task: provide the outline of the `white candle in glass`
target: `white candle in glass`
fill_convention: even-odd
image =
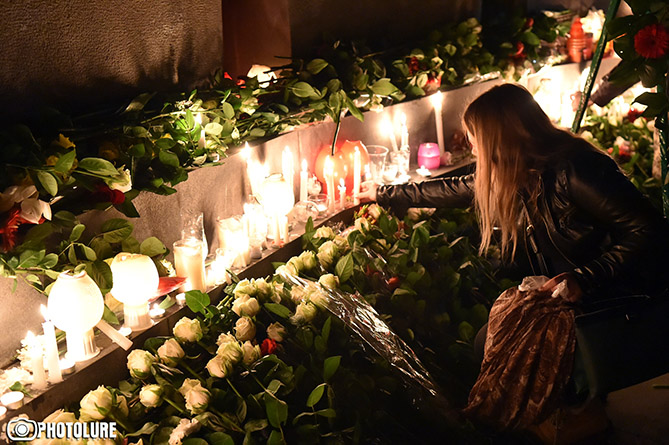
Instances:
[[[48,374],[48,382],[54,384],[62,381],[62,375],[59,364],[59,355],[54,324],[49,320],[46,306],[41,305],[40,310],[45,320],[42,324],[44,336],[44,345]]]
[[[328,155],[325,160],[324,165],[324,171],[323,175],[326,180],[326,184],[328,200],[328,213],[332,215],[335,211],[335,198],[336,200],[334,181],[334,165],[332,160],[330,156]]]
[[[395,132],[394,127],[392,123],[389,118],[384,118],[381,123],[381,130],[383,134],[387,135],[390,140],[393,151],[395,151],[398,149],[397,142],[395,136]]]
[[[195,121],[199,124],[201,128],[200,137],[198,141],[198,148],[205,148],[206,144],[205,133],[204,127],[202,125],[203,120],[202,118],[202,114],[198,112],[195,116]]]
[[[204,260],[204,247],[202,241],[191,238],[180,240],[175,242],[173,247],[177,276],[188,278],[182,287],[183,291],[196,289],[206,293],[206,286]]]
[[[10,391],[0,396],[0,403],[8,409],[14,410],[19,408],[23,406],[23,404],[25,397],[23,393],[18,391]]]
[[[339,195],[339,206],[341,210],[345,209],[345,205],[346,189],[345,182],[343,178],[340,178],[340,183],[338,187]]]
[[[444,138],[443,132],[442,111],[442,103],[443,95],[441,91],[439,91],[431,96],[430,95],[430,100],[434,108],[435,112],[435,120],[438,144],[441,156],[445,151]]]
[[[59,366],[63,375],[69,375],[75,372],[75,362],[67,358],[62,358],[59,362]],[[128,329],[128,336],[132,331],[132,330],[128,328],[121,328],[124,329]]]
[[[354,205],[360,205],[359,197],[361,182],[361,156],[360,151],[358,146],[356,146],[353,157],[353,178],[354,182],[353,185],[353,189]]]
[[[44,360],[43,348],[41,340],[34,335],[32,331],[28,331],[25,339],[27,346],[28,354],[32,368],[33,380],[32,387],[35,389],[45,389],[47,385],[46,375],[43,362]]]
[[[280,224],[279,224],[281,236],[282,239],[284,244],[287,244],[290,240],[289,230],[288,217],[286,216],[278,216],[278,217]]]
[[[307,201],[308,195],[308,176],[307,163],[306,159],[302,159],[302,168],[300,174],[300,195],[299,200],[303,202]]]
[[[282,158],[282,171],[284,180],[289,184],[291,190],[293,190],[294,174],[294,165],[292,153],[289,147],[287,146],[283,149]]]

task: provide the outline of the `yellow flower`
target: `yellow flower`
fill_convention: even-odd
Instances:
[[[117,146],[113,142],[109,141],[103,141],[99,148],[98,155],[102,158],[112,161],[118,159],[119,155],[119,150]]]
[[[59,158],[58,156],[52,155],[46,159],[46,165],[49,166],[54,166],[57,162]]]
[[[69,138],[65,137],[63,134],[59,134],[59,137],[56,143],[66,149],[72,148],[76,145],[70,141]]]

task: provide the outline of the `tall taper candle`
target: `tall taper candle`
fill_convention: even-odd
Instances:
[[[331,215],[335,213],[335,209],[336,191],[334,183],[334,167],[333,162],[330,156],[328,155],[324,163],[324,176],[326,180],[326,184],[328,200],[328,213]]]
[[[443,155],[445,151],[442,116],[442,95],[441,90],[431,96],[430,99],[434,107],[435,111],[435,120],[438,144],[440,152],[440,155]]]
[[[36,337],[30,330],[26,337],[28,348],[28,353],[31,363],[33,378],[32,388],[37,389],[45,389],[47,385],[46,375],[43,362],[44,361],[43,346],[41,340]]]
[[[360,205],[359,197],[361,182],[361,156],[360,151],[357,145],[354,152],[353,173],[354,184],[353,182],[353,189],[354,205]]]
[[[62,381],[62,375],[59,363],[59,354],[58,350],[54,324],[48,319],[46,306],[41,305],[41,312],[46,321],[42,324],[44,336],[44,345],[48,374],[48,382],[54,384]]]
[[[307,163],[306,159],[302,159],[302,168],[300,174],[300,193],[299,200],[303,202],[307,201],[308,195],[308,176]]]

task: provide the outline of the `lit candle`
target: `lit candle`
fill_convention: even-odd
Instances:
[[[247,174],[251,187],[252,193],[255,197],[259,195],[263,177],[263,169],[261,165],[257,162],[251,159],[251,149],[247,141],[244,148],[241,153],[246,163],[247,169]]]
[[[160,308],[158,304],[154,304],[152,308],[150,309],[149,314],[152,319],[158,319],[162,318],[165,314],[165,309],[161,308]]]
[[[398,148],[395,136],[394,128],[390,119],[387,118],[381,121],[381,129],[382,133],[387,135],[390,140],[393,151],[396,151]]]
[[[200,137],[198,141],[198,148],[205,148],[206,144],[205,133],[204,129],[202,125],[202,121],[203,121],[201,113],[197,113],[195,116],[195,121],[200,125],[201,129]]]
[[[49,320],[46,306],[42,305],[41,304],[40,309],[45,321],[42,325],[43,328],[45,353],[48,372],[48,382],[54,384],[62,381],[62,376],[59,364],[59,355],[56,337],[54,324]]]
[[[304,202],[307,201],[308,195],[307,191],[308,187],[308,176],[307,163],[306,159],[302,159],[302,169],[300,175],[300,201]]]
[[[360,205],[359,197],[361,181],[361,156],[360,151],[357,145],[354,152],[353,173],[354,184],[353,185],[353,189],[354,205]]]
[[[0,397],[0,403],[8,409],[14,410],[19,408],[23,406],[24,398],[25,397],[23,393],[19,391],[11,391],[4,394]]]
[[[205,269],[204,264],[203,243],[199,240],[190,238],[181,240],[175,242],[173,247],[177,276],[188,278],[182,287],[183,292],[196,289],[206,293]]]
[[[281,238],[284,244],[287,244],[290,240],[288,217],[286,216],[278,216],[280,230]]]
[[[97,323],[96,327],[115,343],[125,350],[129,350],[132,346],[133,342],[126,337],[132,330],[131,328],[127,327],[129,333],[125,335],[121,333],[102,319]]]
[[[323,175],[326,180],[326,184],[328,199],[328,213],[333,214],[335,211],[335,199],[334,172],[334,165],[332,160],[330,156],[328,155],[325,160],[324,165],[324,171]]]
[[[445,151],[443,132],[442,111],[442,93],[443,92],[439,91],[431,96],[430,95],[430,100],[434,108],[435,112],[435,120],[438,144],[440,152],[440,157]]]
[[[59,362],[59,368],[60,368],[63,375],[69,375],[75,372],[75,363],[73,360],[66,358],[62,358]],[[129,328],[121,328],[124,329],[128,329],[129,334],[133,331]]]
[[[400,127],[400,133],[401,139],[400,144],[400,148],[409,148],[409,139],[408,141],[409,136],[407,122],[407,118],[405,113],[399,113]]]
[[[28,331],[26,338],[27,347],[32,369],[33,379],[32,387],[39,390],[46,388],[47,384],[46,377],[43,361],[44,359],[42,342],[30,331]]]
[[[180,293],[176,295],[176,300],[178,305],[182,307],[186,304],[186,300],[185,293]]]
[[[371,175],[370,166],[369,164],[365,164],[364,168],[365,174],[365,181],[370,181],[371,179]]]
[[[343,178],[340,178],[340,183],[338,187],[339,195],[339,206],[341,210],[345,209],[345,208],[346,186]]]
[[[284,180],[289,184],[291,190],[293,190],[294,170],[294,166],[292,153],[289,147],[287,146],[283,149],[282,158],[282,171]]]

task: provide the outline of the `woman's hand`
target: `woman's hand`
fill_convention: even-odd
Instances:
[[[376,195],[379,185],[373,181],[366,181],[361,184],[361,190],[358,196],[361,202],[376,202]]]
[[[561,273],[548,281],[538,290],[542,292],[549,292],[552,294],[559,283],[566,280],[566,293],[563,297],[566,301],[573,302],[579,301],[583,294],[582,289],[572,274],[568,273]]]

